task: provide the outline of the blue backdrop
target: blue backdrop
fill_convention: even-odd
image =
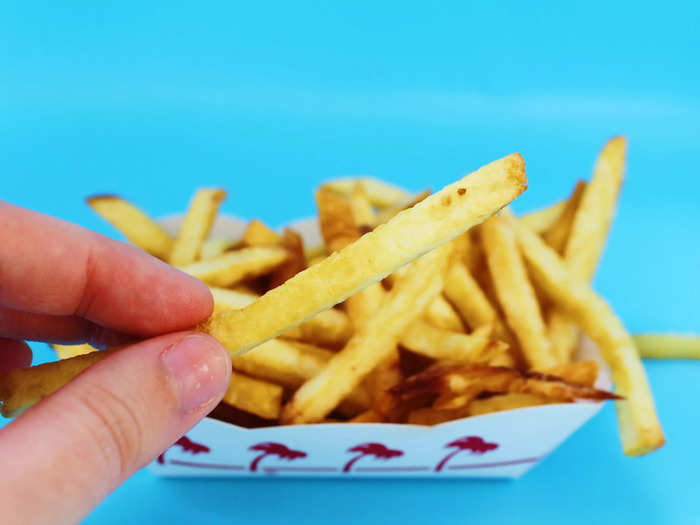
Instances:
[[[344,6],[330,2],[116,2],[0,2],[0,198],[113,235],[113,231],[87,209],[82,198],[95,192],[118,192],[157,215],[183,210],[194,187],[217,184],[230,189],[223,211],[276,224],[313,212],[312,187],[327,177],[368,172],[413,189],[436,188],[470,170],[515,150],[527,160],[530,188],[516,204],[516,211],[544,205],[567,194],[577,177],[588,177],[600,145],[614,133],[629,137],[628,173],[618,214],[596,284],[633,331],[699,331],[700,220],[697,158],[700,153],[700,40],[698,3],[667,1],[649,8],[638,2],[449,2],[357,2]],[[518,482],[450,481],[164,481],[142,471],[111,496],[90,516],[87,523],[240,521],[279,522],[325,522],[544,523],[548,522],[689,523],[699,522],[697,437],[700,429],[695,407],[700,401],[699,363],[678,361],[646,363],[669,444],[649,457],[633,459],[621,455],[613,407],[609,407],[524,478]],[[36,345],[39,361],[49,354]]]

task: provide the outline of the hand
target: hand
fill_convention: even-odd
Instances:
[[[230,380],[231,364],[227,352],[213,337],[187,330],[212,312],[212,297],[205,285],[139,250],[62,221],[0,202],[0,372],[31,364],[32,352],[24,340],[70,343],[87,342],[101,346],[167,333],[132,345],[97,363],[51,396],[38,403],[0,431],[0,512],[3,523],[77,522],[129,476],[152,460],[215,407],[222,397]]]

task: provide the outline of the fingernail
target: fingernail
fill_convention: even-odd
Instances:
[[[166,349],[162,354],[162,358],[172,383],[176,389],[182,409],[186,412],[196,409],[216,398],[220,398],[227,389],[231,365],[226,351],[222,345],[212,337],[202,334],[193,334],[186,337]]]

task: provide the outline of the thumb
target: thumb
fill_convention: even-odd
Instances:
[[[156,338],[128,347],[98,362],[61,389],[33,407],[0,431],[0,449],[3,489],[0,493],[0,507],[10,522],[30,523],[57,520],[61,522],[78,521],[129,476],[152,460],[208,413],[221,400],[230,379],[231,369],[230,358],[221,344],[209,336],[195,332],[181,332]]]

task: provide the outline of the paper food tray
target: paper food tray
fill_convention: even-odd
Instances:
[[[530,407],[456,420],[430,427],[401,424],[318,424],[247,429],[209,418],[203,420],[148,467],[159,476],[200,477],[284,476],[305,477],[429,477],[518,478],[539,462],[602,408],[602,402],[578,402]],[[229,216],[220,216],[210,237],[238,238],[243,234],[246,222]],[[609,372],[592,343],[584,337],[578,357],[599,361],[601,372],[596,386],[610,389]],[[315,218],[296,222],[294,226],[310,247],[321,242]],[[177,216],[161,221],[165,228],[175,234],[181,217]]]

